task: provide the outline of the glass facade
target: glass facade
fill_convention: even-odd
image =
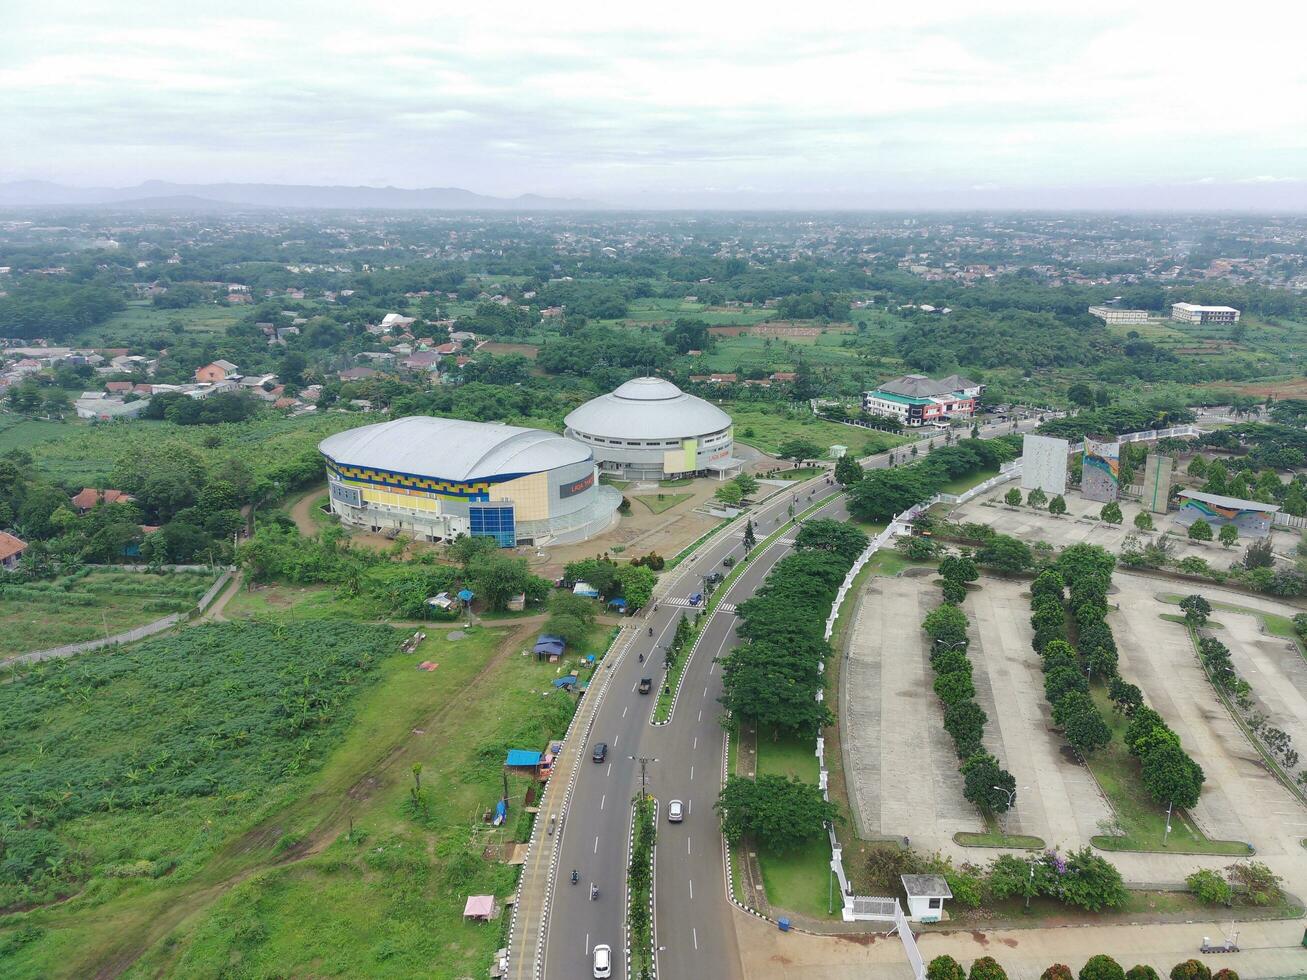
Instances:
[[[493,537],[501,547],[514,547],[516,543],[515,510],[512,504],[499,504],[489,505],[471,504],[469,508],[470,532],[471,536]]]

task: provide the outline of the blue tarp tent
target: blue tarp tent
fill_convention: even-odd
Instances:
[[[553,686],[561,688],[566,687],[570,687],[576,683],[577,679],[576,677],[570,675],[558,678],[553,681]]]
[[[538,751],[512,749],[508,751],[505,766],[510,767],[537,767],[541,761],[543,755]]]
[[[494,827],[502,824],[506,817],[506,803],[502,798],[496,806],[493,822]]]
[[[627,601],[623,598],[613,598],[608,601],[607,606],[621,610],[625,610],[627,607]]]
[[[563,655],[566,644],[562,638],[552,634],[542,634],[538,638],[533,651],[538,657],[545,656],[557,657]]]
[[[471,602],[474,598],[474,593],[467,589],[462,589],[457,594],[459,599],[466,603]]]

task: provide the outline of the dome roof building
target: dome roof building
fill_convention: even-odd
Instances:
[[[327,437],[318,445],[326,463],[332,511],[345,523],[384,533],[404,533],[426,540],[450,540],[462,534],[493,537],[503,546],[576,542],[606,530],[615,520],[621,494],[597,483],[594,456],[586,446],[556,434],[535,429],[424,416],[413,416],[353,429]]]
[[[566,436],[590,448],[601,472],[626,479],[663,479],[712,473],[721,476],[741,465],[733,456],[732,420],[724,411],[702,399],[684,392],[671,382],[657,377],[640,377],[628,381],[612,392],[587,402],[565,417]]]

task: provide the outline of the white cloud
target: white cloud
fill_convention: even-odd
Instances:
[[[338,0],[148,2],[92,8],[81,0],[22,5],[0,36],[0,122],[8,137],[0,178],[49,177],[84,183],[143,180],[299,180],[457,185],[492,193],[542,192],[618,198],[662,189],[751,187],[761,192],[804,192],[842,186],[876,192],[908,187],[1238,181],[1307,179],[1307,64],[1295,49],[1307,23],[1303,5],[1225,5],[1107,0],[1086,13],[1027,1],[885,5],[861,2],[616,4],[594,0],[547,5],[487,3],[450,10],[415,0],[377,5]]]

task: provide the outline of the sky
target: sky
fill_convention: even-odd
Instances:
[[[459,187],[500,197],[532,192],[630,206],[698,206],[712,202],[785,206],[1051,205],[1095,207],[1145,202],[1237,207],[1251,200],[1307,208],[1307,4],[1290,2],[999,2],[680,2],[445,3],[272,0],[170,0],[0,0],[0,181],[38,179],[82,186],[128,186],[147,180]]]

